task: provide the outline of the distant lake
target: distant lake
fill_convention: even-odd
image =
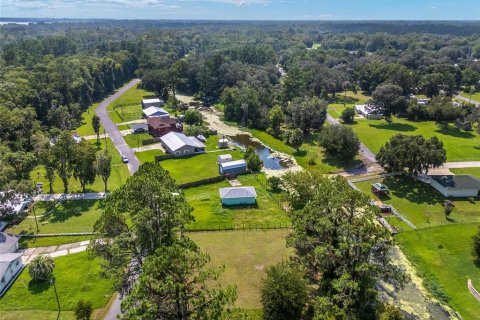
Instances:
[[[33,22],[25,22],[9,21],[0,21],[0,25],[12,24],[27,25],[31,24]]]

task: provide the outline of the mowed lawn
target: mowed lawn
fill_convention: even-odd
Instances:
[[[223,285],[236,285],[238,296],[236,303],[236,307],[248,309],[261,309],[260,295],[260,291],[262,280],[265,276],[266,268],[283,260],[287,260],[291,254],[292,251],[286,247],[286,237],[290,231],[284,229],[281,230],[226,231],[216,232],[189,233],[188,236],[194,240],[200,247],[205,252],[209,254],[211,258],[210,266],[215,267],[225,265],[225,270],[219,279]]]
[[[98,107],[99,103],[93,103],[87,110],[82,113],[81,119],[81,123],[79,127],[71,131],[75,132],[81,136],[83,136],[94,135],[95,133],[91,124],[91,121],[97,107]],[[104,130],[103,126],[101,123],[100,129],[100,133],[103,134]]]
[[[153,141],[154,137],[148,133],[132,133],[134,134],[130,134],[123,137],[126,143],[132,148],[136,148],[155,143],[159,143],[155,141]]]
[[[451,172],[457,175],[459,175],[463,174],[475,176],[475,177],[480,178],[480,168],[478,167],[473,167],[469,168],[454,168],[450,169]]]
[[[123,163],[117,150],[109,138],[105,139],[101,139],[99,144],[94,140],[90,143],[97,145],[98,150],[104,149],[106,147],[112,156],[112,166],[111,175],[108,181],[108,188],[112,191],[118,188],[125,183],[125,182],[130,175],[127,165]],[[31,179],[34,183],[41,182],[43,183],[43,193],[49,193],[49,183],[45,176],[45,171],[42,165],[38,165],[30,174]],[[87,192],[104,192],[103,180],[97,176],[95,182],[91,185],[86,185]],[[81,187],[79,182],[71,176],[69,182],[69,192],[73,193],[82,192]],[[57,174],[53,186],[54,193],[63,193],[64,190],[62,180],[60,179]]]
[[[38,217],[39,234],[92,232],[94,224],[101,214],[103,207],[103,200],[70,200],[72,201],[53,202],[55,201],[43,202],[37,202],[35,205],[35,211]],[[35,219],[29,218],[25,218],[20,224],[9,229],[9,232],[17,234],[35,234],[36,230]],[[33,215],[32,211],[30,214]]]
[[[113,287],[112,282],[101,275],[102,271],[99,260],[89,258],[87,252],[83,252],[55,258],[55,268],[53,273],[62,311],[73,311],[78,301],[82,299],[91,302],[94,309],[99,309],[105,306],[113,293]],[[21,315],[22,311],[25,311],[27,315],[35,314],[35,319],[41,319],[44,314],[46,319],[50,313],[44,313],[41,311],[57,311],[57,304],[53,286],[46,282],[32,282],[28,272],[28,268],[25,268],[13,285],[0,300],[0,313],[1,317],[9,318],[10,310],[17,316]],[[38,315],[33,311],[39,310]]]
[[[282,208],[281,199],[281,195],[269,191],[263,186],[267,183],[264,175],[260,175],[256,176],[252,174],[250,175],[244,175],[237,177],[243,186],[251,186],[255,187],[257,195],[257,204],[246,206],[222,206],[218,188],[232,187],[227,181],[214,184],[210,184],[184,190],[185,196],[190,206],[194,208],[193,214],[195,218],[195,222],[188,227],[192,229],[218,229],[235,227],[239,228],[284,226],[291,223],[286,213]]]
[[[441,225],[448,224],[480,222],[480,199],[472,203],[465,199],[451,198],[455,206],[447,221],[442,204],[445,199],[442,195],[429,185],[419,182],[408,177],[398,176],[381,179],[371,180],[354,184],[373,199],[383,201],[384,203],[393,205],[397,210],[414,224],[418,228],[424,228]],[[381,182],[390,188],[390,196],[384,197],[379,198],[370,191],[371,185],[376,182]],[[403,223],[399,224],[399,220],[392,218],[392,223],[398,226],[405,227]]]
[[[151,150],[139,152],[135,153],[135,154],[138,159],[142,164],[146,162],[155,162],[155,157],[160,155],[164,155],[165,154],[162,150],[156,149],[155,150]]]
[[[470,99],[477,102],[480,102],[480,92],[477,92],[472,95],[471,95],[468,93],[460,92],[459,95],[466,98],[470,100]],[[463,100],[462,102],[464,102]]]
[[[224,153],[220,152],[213,152],[194,155],[186,157],[162,160],[160,163],[162,167],[168,171],[178,184],[181,184],[218,176],[219,174],[217,161],[219,154],[231,154],[234,160],[242,159],[243,157],[242,153],[236,150],[226,150]]]
[[[448,302],[465,320],[473,320],[478,319],[480,312],[480,304],[471,294],[467,288],[467,279],[471,279],[475,287],[480,289],[480,267],[474,262],[471,252],[471,238],[478,229],[478,224],[456,224],[399,233],[395,238],[411,261],[415,264],[421,275],[426,281],[426,285],[431,288],[439,287],[441,292],[445,293],[450,298]]]
[[[38,237],[24,237],[20,238],[19,243],[22,248],[33,248],[51,246],[57,246],[65,244],[75,243],[78,242],[91,240],[94,236],[90,235],[86,236],[80,236],[74,235],[76,236],[60,236]]]
[[[155,97],[155,93],[150,91],[144,90],[138,87],[140,86],[138,84],[127,91],[107,107],[108,112],[110,117],[114,123],[119,123],[126,122],[142,118],[142,113],[141,100],[147,98]]]

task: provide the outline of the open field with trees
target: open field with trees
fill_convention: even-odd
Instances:
[[[219,192],[219,188],[231,187],[227,181],[186,189],[184,193],[188,203],[194,208],[193,215],[196,221],[189,225],[189,228],[196,229],[218,229],[237,227],[235,228],[264,227],[278,227],[290,225],[290,221],[282,207],[282,199],[280,194],[273,193],[268,189],[265,176],[261,174],[257,175],[251,174],[237,177],[243,186],[251,186],[255,187],[257,194],[257,204],[248,206],[236,206],[230,207],[222,206]]]
[[[102,277],[100,263],[98,259],[89,259],[88,254],[84,252],[61,257],[54,259],[55,267],[53,274],[62,310],[65,311],[72,311],[80,299],[91,302],[95,310],[103,308],[109,300],[113,292],[112,282]],[[10,311],[14,311],[16,317],[24,311],[28,314],[32,314],[32,310],[49,311],[53,312],[57,310],[57,305],[53,286],[46,282],[35,282],[31,280],[26,268],[13,285],[1,300],[0,309],[0,313],[8,318]],[[46,319],[53,314],[48,313]],[[75,269],[71,270],[74,265]],[[38,316],[42,316],[41,312]]]

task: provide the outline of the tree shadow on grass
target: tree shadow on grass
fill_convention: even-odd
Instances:
[[[36,294],[40,294],[46,291],[50,288],[51,284],[50,281],[46,280],[33,280],[33,279],[29,281],[28,285],[28,289],[30,293],[36,295]]]
[[[389,177],[384,180],[384,183],[389,187],[391,194],[399,198],[403,198],[413,203],[418,204],[425,204],[430,205],[441,204],[444,200],[442,196],[438,192],[428,185],[424,185],[420,182],[415,181],[408,177],[400,176],[398,177]]]
[[[434,131],[445,135],[447,135],[458,138],[469,139],[473,138],[476,136],[471,132],[465,131],[458,129],[459,128],[449,126],[449,127],[444,128],[440,128]]]
[[[46,218],[51,223],[59,223],[64,222],[69,219],[76,216],[80,216],[84,213],[88,211],[95,205],[95,201],[91,200],[86,200],[82,201],[76,200],[70,201],[65,201],[59,206],[57,208],[51,215]]]
[[[381,122],[383,123],[375,124],[369,124],[369,126],[378,129],[390,130],[404,132],[409,132],[417,130],[418,129],[414,126],[408,124],[400,123],[395,123],[391,122],[389,123]]]

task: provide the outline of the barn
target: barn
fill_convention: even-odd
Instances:
[[[257,194],[255,188],[250,186],[246,186],[244,187],[220,188],[219,191],[222,205],[226,206],[243,205],[252,205],[256,203]]]
[[[430,185],[440,192],[443,196],[448,197],[478,197],[480,190],[480,180],[470,175],[428,175],[429,179]]]
[[[234,161],[230,161],[221,163],[219,163],[219,170],[220,174],[225,175],[231,175],[233,176],[245,173],[247,170],[247,165],[245,161],[246,160],[238,160]]]

